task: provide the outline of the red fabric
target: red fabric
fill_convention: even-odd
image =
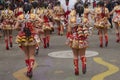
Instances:
[[[9,36],[10,43],[12,43],[12,36]]]
[[[69,4],[69,0],[66,0],[66,6],[70,5]]]
[[[67,39],[68,38],[71,36],[71,32],[67,32],[66,35]]]
[[[70,10],[67,10],[64,15],[65,15],[66,19],[70,13]]]
[[[108,41],[108,35],[105,35],[105,39],[107,43]]]
[[[86,70],[86,57],[84,56],[81,57],[82,65],[82,71]]]
[[[103,37],[101,35],[100,40],[100,47],[103,47]]]
[[[25,60],[27,68],[27,72],[31,72],[32,71],[35,60],[33,59],[29,59]]]
[[[45,24],[47,22],[49,22],[49,20],[47,16],[44,16],[44,20]]]
[[[120,13],[120,10],[117,10],[114,12],[119,13]]]
[[[9,50],[8,41],[8,39],[5,39],[6,46],[6,50]]]
[[[78,68],[79,64],[78,66],[79,62],[78,64],[78,59],[74,59],[74,64],[75,74],[78,75],[79,73],[79,66]]]
[[[46,43],[47,44],[46,42],[46,38],[43,38],[44,46],[44,48],[48,48],[47,47]]]
[[[94,0],[93,5],[93,7],[96,7],[96,2]]]
[[[119,33],[116,33],[117,38],[116,42],[118,43],[120,41],[120,37]]]
[[[17,17],[22,14],[23,14],[23,12],[19,12],[14,15]]]

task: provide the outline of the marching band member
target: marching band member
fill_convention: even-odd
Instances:
[[[108,20],[109,16],[108,17],[109,12],[107,8],[104,6],[104,2],[100,1],[98,4],[98,6],[95,11],[95,21],[94,25],[98,30],[99,34],[100,46],[101,47],[103,47],[103,35],[105,38],[105,45],[107,48],[108,44],[108,33],[107,33],[109,28],[110,28],[111,25],[110,24]]]
[[[120,41],[120,29],[119,31],[120,23],[120,2],[118,2],[120,1],[116,2],[116,6],[114,8],[110,13],[110,15],[114,13],[115,12],[116,13],[113,19],[114,24],[115,22],[116,34],[116,42],[119,43]]]
[[[37,37],[36,36],[37,34],[35,28],[35,23],[36,25],[35,21],[40,19],[38,17],[38,16],[32,13],[31,12],[31,5],[27,3],[28,4],[24,4],[23,11],[24,9],[24,14],[23,14],[19,16],[18,16],[16,25],[15,26],[16,29],[20,29],[20,30],[16,38],[16,42],[18,43],[20,48],[24,51],[25,55],[25,61],[27,68],[27,73],[26,75],[31,78],[33,73],[32,70],[34,65],[35,59],[34,55],[36,47],[36,45],[38,45],[40,41],[41,40]]]
[[[6,3],[5,8],[5,9],[1,11],[1,21],[2,19],[1,26],[4,34],[6,46],[6,50],[9,50],[9,44],[10,42],[10,47],[12,47],[13,46],[12,41],[12,34],[14,19],[14,14],[12,10],[10,10],[10,3]]]
[[[79,55],[82,63],[82,71],[84,75],[86,72],[86,60],[85,53],[87,46],[88,48],[88,43],[87,39],[89,38],[87,38],[89,34],[88,28],[85,24],[84,26],[83,19],[84,18],[80,15],[82,15],[84,10],[83,6],[80,6],[81,10],[80,8],[79,15],[76,10],[77,9],[73,9],[70,14],[69,20],[69,24],[68,31],[71,32],[71,35],[68,36],[68,40],[67,43],[71,48],[73,52],[74,57],[72,58],[74,58],[73,62],[74,62],[75,75],[79,75]],[[79,23],[78,21],[79,18]]]

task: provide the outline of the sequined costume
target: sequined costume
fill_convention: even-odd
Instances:
[[[71,28],[71,33],[68,38],[67,44],[72,48],[75,49],[79,49],[88,47],[88,43],[87,39],[89,38],[87,38],[89,34],[89,28],[83,24],[83,18],[80,19],[82,20],[78,23],[76,23],[77,18],[75,14],[75,11],[73,11],[75,10],[71,11],[70,16],[73,16],[71,17],[70,18],[70,24],[72,21],[72,24],[75,24],[70,26]]]
[[[23,9],[22,8],[19,8],[15,9],[14,13],[15,11],[15,16],[17,17],[22,14],[23,14]]]
[[[115,13],[116,13],[113,19],[114,24],[115,23],[118,23],[120,27],[120,5],[116,6],[114,8]]]
[[[110,28],[111,25],[110,24],[107,18],[108,18],[108,14],[109,12],[107,8],[101,8],[99,7],[95,9],[95,21],[94,26],[98,29]]]
[[[50,30],[48,31],[52,30],[53,25],[51,24],[50,23],[49,17],[49,13],[47,9],[44,9],[43,24],[43,27],[42,25],[43,31],[45,31]]]
[[[14,15],[12,10],[6,9],[7,10],[2,10],[1,12],[2,24],[1,22],[2,25],[2,29],[5,30],[12,30],[13,29]]]
[[[18,46],[31,46],[39,44],[40,40],[39,42],[39,39],[36,39],[36,34],[37,34],[35,30],[35,22],[37,19],[37,15],[33,14],[23,15],[25,14],[21,15],[18,17],[18,22],[21,24],[19,26],[21,29],[16,38],[16,42],[20,45]]]
[[[90,27],[91,26],[90,17],[89,19],[89,14],[91,14],[90,9],[88,8],[84,8],[83,18],[83,22],[85,25]]]

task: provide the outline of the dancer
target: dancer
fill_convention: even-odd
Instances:
[[[50,15],[48,8],[48,4],[44,3],[44,8],[43,19],[43,23],[42,28],[44,32],[43,39],[44,44],[44,48],[48,48],[50,46],[49,42],[50,44],[50,34],[53,27],[53,25],[50,21],[50,17],[49,19]]]
[[[113,20],[114,24],[115,22],[116,35],[116,42],[119,43],[120,41],[120,27],[119,29],[120,25],[120,2],[118,1],[115,3],[116,5],[112,11],[111,10],[110,15],[114,13],[115,12],[116,13],[112,20]]]
[[[38,16],[39,18],[39,12],[40,14],[38,6],[38,2],[34,1],[31,2],[32,6],[31,13],[33,13],[33,14]],[[36,21],[35,24],[36,22],[35,26],[37,34],[36,33],[36,38],[40,38],[40,37],[39,34],[40,36],[39,32],[40,34],[40,29],[39,28],[41,23],[39,22],[41,21]],[[39,48],[40,44],[39,44],[37,45],[36,46],[35,55],[38,55],[39,51]]]
[[[31,78],[33,73],[32,70],[33,72],[33,68],[35,60],[34,53],[35,53],[36,45],[38,45],[40,41],[38,37],[36,37],[37,34],[35,28],[35,23],[36,25],[35,21],[40,19],[38,17],[38,16],[32,13],[31,12],[31,8],[30,4],[26,3],[28,4],[24,4],[23,11],[24,9],[24,14],[23,14],[19,16],[18,16],[16,25],[15,26],[16,29],[20,30],[16,38],[16,42],[18,43],[20,48],[24,51],[25,55],[25,61],[27,68],[27,73],[26,75]]]
[[[5,3],[5,7],[4,5],[5,9],[1,11],[1,18],[2,22],[1,20],[1,26],[4,34],[4,38],[6,45],[6,50],[9,50],[9,43],[11,48],[13,46],[12,41],[12,37],[13,39],[12,35],[12,31],[14,27],[13,25],[14,21],[14,14],[12,10],[10,9],[10,5],[12,4],[9,3]]]
[[[57,26],[58,31],[58,35],[61,35],[62,36],[64,32],[64,27],[61,21],[65,20],[64,19],[64,16],[65,12],[63,8],[61,7],[61,3],[58,1],[57,1],[54,7],[54,12],[53,10],[54,14],[54,19],[57,24],[58,28]]]
[[[20,2],[19,2],[17,7],[14,11],[16,19],[19,15],[23,14],[23,8],[22,8],[24,3],[22,1]]]
[[[84,10],[83,6],[79,6],[80,8],[80,10],[78,14],[76,10],[77,9],[73,9],[70,14],[69,21],[68,31],[71,32],[71,35],[68,36],[68,39],[67,44],[69,45],[73,52],[73,57],[74,55],[73,59],[75,72],[75,75],[79,75],[79,57],[80,57],[82,64],[82,71],[84,75],[86,72],[86,59],[85,54],[87,46],[88,48],[88,43],[87,39],[89,38],[87,38],[89,34],[88,28],[85,24],[84,26],[83,19],[83,17],[81,15],[83,14]],[[80,21],[78,22],[77,22],[79,17]]]
[[[105,45],[107,48],[108,44],[108,30],[110,27],[111,26],[108,20],[109,16],[109,10],[104,6],[104,2],[100,1],[98,4],[98,6],[95,11],[95,21],[94,26],[98,29],[100,44],[101,49],[103,46],[103,35],[105,39]]]

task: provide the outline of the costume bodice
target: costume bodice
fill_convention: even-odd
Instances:
[[[74,10],[72,10],[70,14],[70,23],[76,23],[76,11]]]
[[[61,15],[59,14],[64,14],[64,9],[60,6],[55,6],[54,8],[55,14]]]
[[[8,9],[5,10],[4,9],[1,13],[1,15],[5,21],[6,18],[8,21],[8,19],[12,19],[13,15],[13,11],[12,11]]]
[[[110,13],[109,12],[107,8],[103,8],[99,7],[98,9],[97,7],[95,12],[97,15],[97,17],[102,18],[103,18],[107,15],[106,14]]]
[[[115,7],[114,8],[115,12],[118,14],[120,14],[120,5],[119,5]]]

